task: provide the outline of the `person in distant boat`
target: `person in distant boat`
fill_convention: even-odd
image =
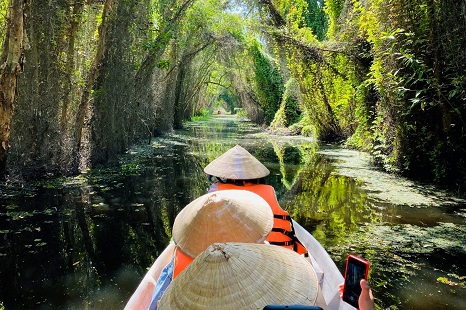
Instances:
[[[210,180],[216,179],[209,189],[209,192],[214,192],[220,190],[234,190],[243,189],[257,194],[266,200],[271,208],[274,215],[274,226],[267,240],[270,244],[277,245],[291,249],[301,254],[307,255],[307,250],[299,241],[296,236],[291,218],[287,212],[281,208],[277,200],[274,188],[270,185],[266,185],[264,179],[270,172],[265,166],[245,149],[238,144],[221,155],[210,163],[204,168],[204,172],[208,174]]]
[[[257,194],[244,190],[233,190],[229,191],[220,191],[206,194],[194,200],[181,210],[175,219],[172,232],[172,239],[176,246],[172,258],[162,271],[156,283],[149,309],[157,309],[158,302],[171,282],[202,252],[214,243],[225,242],[263,243],[272,230],[273,224],[273,214],[267,202]]]

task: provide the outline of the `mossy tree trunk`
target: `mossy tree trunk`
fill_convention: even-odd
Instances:
[[[111,19],[115,15],[114,4],[114,0],[106,0],[104,5],[102,21],[99,30],[99,37],[95,56],[92,63],[78,108],[74,125],[73,148],[72,158],[74,162],[73,169],[74,171],[78,171],[79,166],[80,152],[82,151],[83,143],[83,131],[85,127],[85,120],[86,116],[90,117],[89,112],[93,98],[92,94],[94,90],[95,84],[100,74],[101,67],[107,48],[109,38],[108,35]]]
[[[22,71],[23,63],[23,45],[24,23],[24,0],[11,0],[9,6],[7,21],[6,34],[2,49],[2,53],[0,57],[0,178],[3,178],[6,171],[6,165],[10,139],[10,126],[17,90],[17,75]]]

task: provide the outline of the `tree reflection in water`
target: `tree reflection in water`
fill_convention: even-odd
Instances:
[[[2,187],[0,203],[0,301],[6,309],[29,308],[77,309],[88,308],[122,308],[149,266],[170,240],[172,224],[177,213],[188,203],[206,192],[209,184],[202,167],[236,144],[241,144],[268,167],[271,173],[265,180],[275,187],[280,204],[324,245],[342,271],[346,254],[353,253],[364,257],[372,263],[371,281],[380,306],[404,309],[419,309],[427,306],[431,309],[466,309],[465,277],[465,207],[460,203],[410,206],[379,199],[357,179],[358,169],[353,169],[357,177],[345,176],[336,170],[334,159],[317,142],[307,138],[270,136],[249,123],[222,115],[209,122],[195,122],[187,124],[184,130],[153,140],[151,144],[132,149],[115,164],[96,168],[74,179],[46,181],[18,188]],[[337,148],[331,148],[332,152],[349,157]],[[369,165],[365,169],[375,171]]]

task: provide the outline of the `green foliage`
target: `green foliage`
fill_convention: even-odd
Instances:
[[[93,150],[103,152],[100,158],[104,160],[141,138],[166,129],[176,123],[220,106],[231,112],[240,107],[256,122],[289,129],[293,132],[334,142],[347,139],[346,145],[371,152],[377,162],[387,170],[418,176],[460,188],[466,187],[465,141],[466,85],[465,25],[462,21],[466,3],[457,1],[395,0],[353,1],[335,0],[279,0],[242,3],[240,8],[224,0],[148,0],[144,1],[117,1],[106,26],[106,54],[96,73],[98,80],[90,91],[93,115],[89,121]],[[74,11],[74,2],[61,1],[54,10],[34,4],[28,32],[35,31],[35,47],[26,51],[27,65],[33,64],[38,71],[24,70],[16,116],[22,122],[11,127],[25,136],[42,135],[41,147],[29,152],[30,146],[17,143],[17,162],[25,162],[21,157],[36,157],[42,168],[65,160],[69,153],[64,147],[71,138],[76,112],[92,70],[99,37],[98,27],[104,20],[101,6],[84,4],[81,10]],[[5,20],[8,1],[0,0],[0,36],[5,37]],[[272,29],[271,15],[280,20],[280,28]],[[68,33],[72,20],[79,26],[75,33]],[[44,153],[52,145],[58,145],[51,155]],[[297,81],[293,91],[291,85],[282,83],[293,79]],[[38,76],[49,76],[46,82],[38,81]],[[42,115],[40,123],[34,113]],[[28,101],[37,106],[24,106]],[[56,119],[64,120],[59,127]]]
[[[3,45],[3,41],[5,38],[6,32],[7,18],[8,0],[0,0],[0,54],[1,56]]]
[[[200,111],[199,115],[195,115],[191,117],[191,121],[204,121],[209,120],[212,116],[212,111],[208,109],[204,108]]]
[[[368,89],[374,89],[373,93],[364,95],[372,101],[372,107],[359,99],[356,114],[359,123],[353,136],[347,143],[357,147],[369,144],[374,157],[386,170],[400,172],[416,177],[434,181],[457,189],[465,185],[465,165],[459,154],[466,150],[465,140],[460,132],[464,130],[465,124],[463,117],[465,110],[464,100],[465,96],[464,86],[466,67],[464,63],[465,57],[460,50],[466,43],[466,38],[457,34],[465,30],[464,24],[458,23],[458,3],[453,1],[442,3],[419,0],[407,2],[393,0],[388,6],[385,0],[367,2],[353,1],[353,9],[347,16],[357,28],[357,35],[371,45],[372,60],[369,73],[364,83]],[[347,28],[348,33],[354,34],[351,28]],[[369,136],[372,143],[366,143]],[[466,3],[459,5],[464,9]]]
[[[349,137],[345,143],[349,147],[368,152],[372,150],[373,145],[372,140],[372,125],[374,110],[372,105],[369,100],[374,100],[374,96],[370,94],[373,92],[370,83],[362,83],[357,89],[355,96],[356,107],[355,112],[355,127],[353,134]]]
[[[289,57],[288,64],[294,75],[299,77],[298,79],[303,98],[301,108],[307,110],[307,114],[313,129],[318,139],[329,141],[335,141],[351,134],[354,129],[354,106],[356,103],[354,99],[355,86],[358,82],[356,75],[354,65],[348,57],[341,55],[326,58],[329,66],[313,63],[305,58],[296,57],[295,52]],[[344,71],[345,75],[339,73]]]
[[[197,31],[201,30],[207,32],[220,36],[231,35],[237,40],[241,40],[243,36],[244,27],[247,26],[248,22],[245,17],[243,17],[237,14],[233,14],[224,10],[225,5],[225,1],[221,0],[197,0],[189,11],[186,19],[183,23],[183,35],[186,31],[188,33],[193,30]]]
[[[170,66],[170,60],[162,59],[158,62],[158,63],[157,67],[161,69],[168,69]]]
[[[287,122],[287,126],[288,126],[297,122],[298,122],[300,117],[301,113],[298,107],[298,103],[297,100],[289,97],[286,98],[285,109],[285,115]]]
[[[222,88],[219,97],[222,103],[221,105],[217,104],[216,106],[222,107],[224,105],[225,110],[229,111],[233,113],[235,108],[238,106],[237,100],[236,97],[231,94],[231,92],[224,88]]]
[[[374,158],[375,162],[383,167],[387,171],[394,172],[398,172],[398,168],[395,164],[396,157],[395,159],[392,149],[394,142],[394,135],[390,133],[391,127],[388,125],[390,124],[389,115],[390,112],[387,110],[378,109],[377,115],[374,119],[372,123],[372,140],[373,142],[371,152]]]
[[[307,4],[307,9],[304,13],[304,18],[306,26],[311,28],[313,32],[317,39],[321,41],[325,39],[328,29],[328,19],[324,9],[325,3],[327,1],[306,0]]]
[[[306,137],[311,137],[315,138],[319,135],[318,134],[316,127],[312,124],[311,120],[306,111],[304,111],[300,118],[299,122],[296,123],[290,126],[289,129],[292,133],[297,134],[299,134]]]
[[[259,103],[265,115],[265,123],[269,124],[273,121],[275,114],[279,107],[281,102],[284,89],[284,87],[281,76],[277,68],[272,61],[263,51],[260,46],[259,42],[255,41],[249,47],[249,53],[252,55],[254,63],[254,79]]]
[[[332,38],[336,33],[338,31],[337,27],[338,23],[338,19],[340,16],[341,11],[342,13],[343,6],[345,2],[344,0],[325,0],[325,4],[324,9],[328,17],[328,37]]]
[[[276,113],[274,118],[270,125],[270,128],[275,129],[285,128],[288,127],[287,124],[285,112],[285,107],[283,104]],[[284,104],[285,104],[285,102],[281,103]]]
[[[247,118],[248,114],[247,116],[247,111],[243,108],[236,108],[235,110],[235,114],[240,117],[245,118]]]
[[[279,109],[276,113],[274,119],[270,125],[273,128],[288,127],[293,124],[300,120],[301,111],[298,104],[299,97],[300,95],[299,90],[299,86],[297,82],[294,78],[290,78],[285,85],[285,90],[283,94],[282,101]]]

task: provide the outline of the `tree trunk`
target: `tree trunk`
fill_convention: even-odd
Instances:
[[[75,123],[74,134],[74,148],[72,156],[73,156],[74,165],[73,170],[77,172],[79,165],[79,159],[85,118],[88,112],[92,98],[91,96],[94,85],[100,73],[100,66],[105,54],[107,42],[107,34],[109,23],[109,16],[113,8],[114,0],[105,0],[102,22],[99,29],[99,40],[95,57],[92,65],[89,74],[78,109]]]
[[[175,91],[175,96],[174,107],[175,111],[174,118],[174,123],[173,125],[174,129],[180,129],[182,128],[182,124],[183,116],[182,118],[183,108],[182,109],[183,102],[182,97],[181,95],[183,91],[182,87],[184,79],[185,79],[185,69],[183,63],[182,63],[178,73],[176,82]]]
[[[0,60],[0,177],[4,176],[6,172],[6,164],[8,149],[10,134],[10,125],[16,93],[17,81],[17,74],[22,71],[23,59],[23,29],[24,25],[23,14],[23,10],[24,0],[10,0],[5,40],[3,46],[3,51]]]
[[[60,127],[63,135],[66,129],[68,122],[68,110],[71,105],[71,101],[72,83],[71,78],[75,61],[74,52],[75,48],[76,36],[78,29],[79,24],[83,18],[80,17],[84,6],[84,1],[77,1],[73,7],[70,18],[71,20],[68,32],[69,38],[67,53],[66,67],[66,71],[68,74],[67,79],[65,84],[66,90],[68,94],[64,101],[62,108],[60,122]]]

